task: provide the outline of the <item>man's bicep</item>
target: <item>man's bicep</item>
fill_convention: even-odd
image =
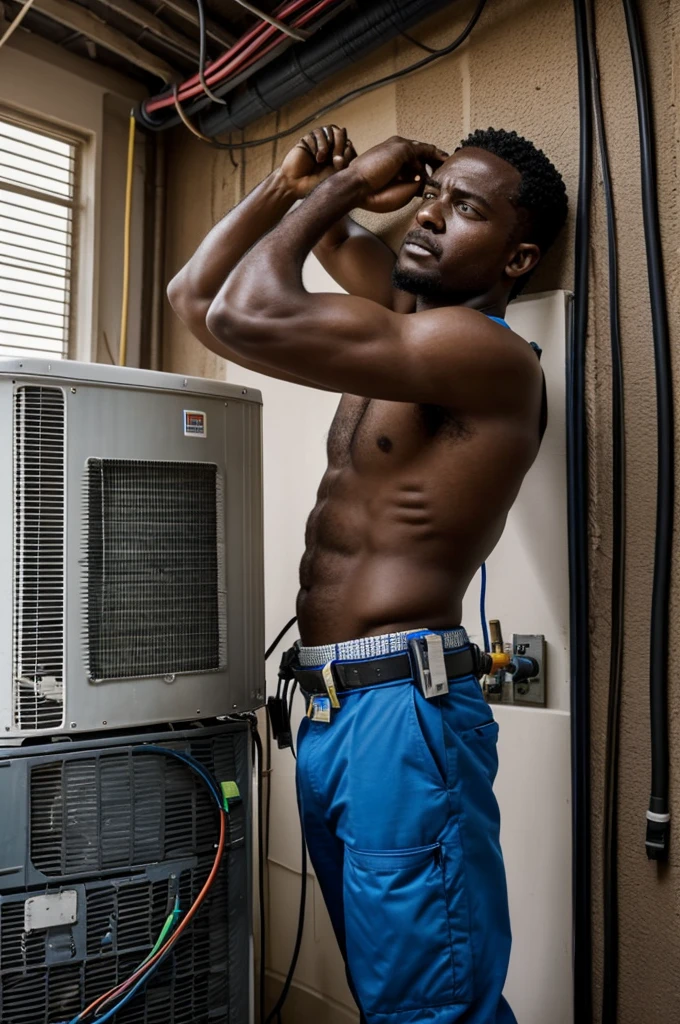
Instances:
[[[441,402],[447,392],[444,378],[450,376],[453,363],[449,353],[423,330],[414,332],[409,323],[418,318],[397,313],[365,298],[325,293],[308,294],[303,311],[291,316],[273,317],[264,324],[256,316],[236,330],[238,350],[270,367],[300,373],[318,386],[371,398],[412,402]]]
[[[172,304],[173,311],[178,318],[198,341],[211,351],[220,357],[230,361],[243,368],[257,372],[275,379],[319,390],[333,391],[333,388],[304,379],[298,374],[288,372],[282,368],[273,368],[263,364],[255,358],[250,358],[230,349],[228,344],[216,338],[207,327],[206,319],[211,303],[208,299],[194,302],[190,310],[183,308],[176,299]]]
[[[408,315],[393,312],[365,299],[347,296],[322,294],[310,296],[303,316],[294,320],[279,333],[275,327],[260,351],[265,362],[288,367],[304,367],[304,374],[319,385],[370,398],[428,404],[438,404],[466,409],[476,408],[492,394],[502,403],[504,391],[513,387],[518,351],[506,332],[475,311],[459,307]],[[519,363],[524,364],[524,349],[529,347],[522,344]]]

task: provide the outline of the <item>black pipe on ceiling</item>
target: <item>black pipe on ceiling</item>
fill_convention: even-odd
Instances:
[[[224,106],[217,107],[205,96],[186,106],[185,111],[204,135],[211,137],[242,129],[312,90],[327,79],[359,61],[379,46],[384,44],[430,15],[448,6],[451,0],[379,0],[360,9],[350,8],[305,42],[297,44],[252,76],[235,91],[228,79],[221,85],[214,87],[214,93],[226,101]],[[150,130],[163,130],[181,123],[173,106],[158,115],[146,115],[143,103],[135,112],[138,122]]]

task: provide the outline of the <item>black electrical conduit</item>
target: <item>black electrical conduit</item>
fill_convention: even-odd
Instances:
[[[657,403],[657,492],[656,529],[650,643],[651,792],[646,831],[646,851],[649,859],[664,861],[668,856],[670,831],[668,710],[667,705],[669,610],[674,504],[674,417],[667,301],[663,264],[657,196],[656,158],[650,86],[640,20],[634,0],[623,0],[633,66],[640,138],[642,203],[652,321]]]
[[[609,687],[605,768],[603,898],[604,940],[602,1009],[601,1024],[617,1024],[618,990],[618,803],[619,729],[623,648],[623,628],[625,565],[625,432],[622,358],[620,328],[618,254],[614,200],[610,164],[602,102],[597,44],[595,0],[590,0],[587,12],[592,99],[599,149],[607,227],[609,319],[611,362],[612,465],[612,541],[611,608]]]
[[[586,1024],[592,1020],[591,862],[590,805],[590,709],[589,582],[588,559],[588,473],[585,398],[585,354],[588,320],[590,223],[593,151],[590,67],[585,0],[573,0],[577,51],[580,125],[579,146],[580,150],[575,249],[575,291],[573,317],[567,360],[567,440],[570,636],[571,751],[572,757],[572,850],[574,1019],[577,1024]]]
[[[304,43],[297,44],[249,78],[236,92],[230,92],[229,80],[212,87],[213,92],[227,101],[217,108],[206,95],[186,104],[185,111],[202,133],[210,137],[242,129],[264,116],[268,115],[308,92],[330,77],[356,63],[372,51],[432,14],[449,5],[449,0],[378,0],[378,2],[352,8],[334,18],[327,31],[321,30]],[[143,102],[135,111],[138,122],[149,129],[161,130],[179,124],[180,120],[174,108],[148,115]],[[423,66],[445,54],[439,53],[423,58]],[[472,20],[472,27],[481,13],[482,3]]]

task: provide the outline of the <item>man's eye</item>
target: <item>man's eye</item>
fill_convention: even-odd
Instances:
[[[480,215],[477,210],[464,201],[459,201],[456,205],[457,209],[462,213],[467,216],[475,217],[481,219]]]
[[[436,198],[436,194],[432,191],[428,191],[424,191],[422,198],[425,199],[432,199]]]

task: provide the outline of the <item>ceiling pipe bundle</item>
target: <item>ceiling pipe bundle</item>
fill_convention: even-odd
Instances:
[[[352,7],[335,17],[327,30],[321,29],[305,42],[298,43],[259,71],[253,74],[234,91],[231,76],[217,85],[211,85],[211,91],[226,102],[218,107],[206,95],[184,106],[184,112],[204,135],[213,138],[221,134],[243,129],[259,119],[274,112],[312,90],[332,76],[355,64],[374,50],[427,17],[448,6],[447,0],[379,0],[358,10]],[[155,97],[140,105],[135,113],[139,123],[152,130],[163,130],[181,123],[174,104],[149,112],[147,108],[159,99]]]

